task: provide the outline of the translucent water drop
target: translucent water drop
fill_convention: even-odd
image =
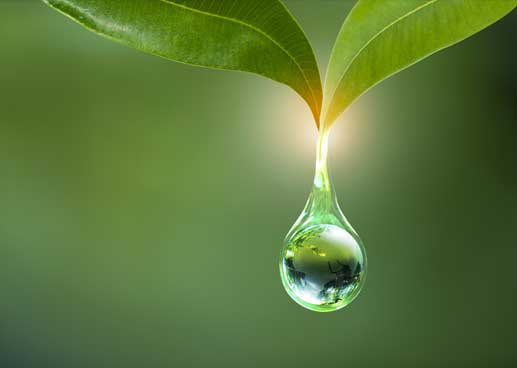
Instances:
[[[287,292],[295,302],[308,309],[320,312],[329,312],[338,310],[346,306],[358,295],[365,280],[366,272],[366,255],[360,238],[346,219],[339,206],[327,169],[328,130],[323,130],[320,134],[318,145],[316,171],[313,187],[307,203],[302,213],[285,238],[280,260],[280,270],[282,282]]]

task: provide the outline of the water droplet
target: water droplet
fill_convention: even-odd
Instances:
[[[328,174],[327,161],[328,131],[322,131],[319,138],[316,171],[313,188],[308,201],[302,213],[285,238],[280,260],[280,271],[283,285],[292,299],[302,306],[313,311],[324,312],[336,311],[348,305],[359,293],[364,283],[366,274],[366,255],[360,238],[348,222],[340,209],[331,180]]]

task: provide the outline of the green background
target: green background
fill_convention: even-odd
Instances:
[[[277,263],[283,237],[303,207],[312,181],[316,130],[303,100],[286,87],[253,75],[194,68],[149,56],[97,37],[37,1],[1,1],[0,8],[0,367],[514,367],[517,363],[517,164],[517,50],[516,13],[458,46],[438,54],[382,84],[358,100],[335,127],[331,139],[331,169],[343,210],[362,237],[370,259],[367,284],[359,298],[343,311],[321,315],[303,309],[290,300],[280,284]],[[286,2],[308,33],[323,66],[328,58],[332,43],[352,1],[291,1]]]

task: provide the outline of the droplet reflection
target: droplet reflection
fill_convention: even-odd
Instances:
[[[313,225],[294,234],[286,240],[281,261],[281,272],[284,285],[290,296],[301,305],[309,309],[317,311],[334,311],[347,305],[356,297],[362,285],[364,279],[365,261],[360,244],[356,238],[341,227],[334,225]]]

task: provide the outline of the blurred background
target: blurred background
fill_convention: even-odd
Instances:
[[[517,363],[517,163],[517,16],[515,12],[492,27],[386,81],[357,101],[335,127],[331,141],[331,169],[343,210],[363,239],[369,256],[369,276],[361,296],[345,310],[330,314],[311,313],[292,302],[281,286],[277,265],[282,239],[303,208],[312,181],[316,131],[306,104],[287,87],[253,75],[193,68],[146,55],[96,36],[36,1],[2,0],[0,7],[0,335],[0,367],[515,367]],[[335,37],[353,1],[289,1],[285,1],[307,31],[322,65],[326,64]]]

